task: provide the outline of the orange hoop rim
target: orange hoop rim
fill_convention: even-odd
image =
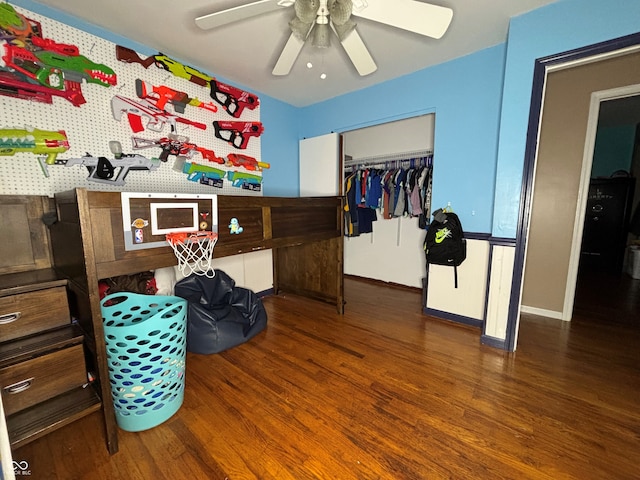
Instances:
[[[210,231],[195,231],[193,232],[171,232],[166,234],[166,239],[171,245],[175,245],[180,243],[184,244],[188,241],[194,242],[198,242],[206,240],[212,241],[217,240],[218,236],[217,233]]]

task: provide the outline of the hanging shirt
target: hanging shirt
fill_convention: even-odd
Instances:
[[[403,169],[399,169],[399,173],[397,177],[396,176],[395,187],[397,200],[394,209],[393,217],[400,217],[404,215],[406,207],[406,193],[404,188],[404,184],[406,177],[407,172]]]

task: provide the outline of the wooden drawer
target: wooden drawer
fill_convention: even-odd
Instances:
[[[87,382],[83,345],[79,344],[10,366],[0,369],[0,385],[2,389],[2,396],[5,412],[7,416],[82,385]]]
[[[70,322],[70,316],[65,286],[50,288],[19,294],[0,297],[0,342],[3,342],[67,324]]]

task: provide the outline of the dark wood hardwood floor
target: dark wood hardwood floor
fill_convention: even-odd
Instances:
[[[109,457],[101,435],[101,419],[97,413],[14,451],[14,460],[28,462],[32,479],[222,479],[334,479],[541,479],[640,479],[640,329],[635,322],[606,322],[616,311],[580,305],[573,323],[522,316],[517,353],[510,354],[479,344],[480,330],[422,316],[420,292],[345,279],[346,315],[335,314],[335,307],[291,295],[264,298],[269,317],[267,329],[248,343],[216,356],[188,355],[185,398],[182,408],[164,424],[142,433],[120,432],[120,452]],[[640,281],[633,286],[637,296]]]

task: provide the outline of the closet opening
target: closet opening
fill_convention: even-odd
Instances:
[[[422,282],[427,273],[423,245],[425,234],[425,222],[430,221],[432,175],[434,167],[434,139],[435,113],[415,117],[345,132],[342,135],[344,157],[343,174],[343,191],[348,209],[345,213],[344,264],[345,275],[387,283],[398,286],[422,289]]]

